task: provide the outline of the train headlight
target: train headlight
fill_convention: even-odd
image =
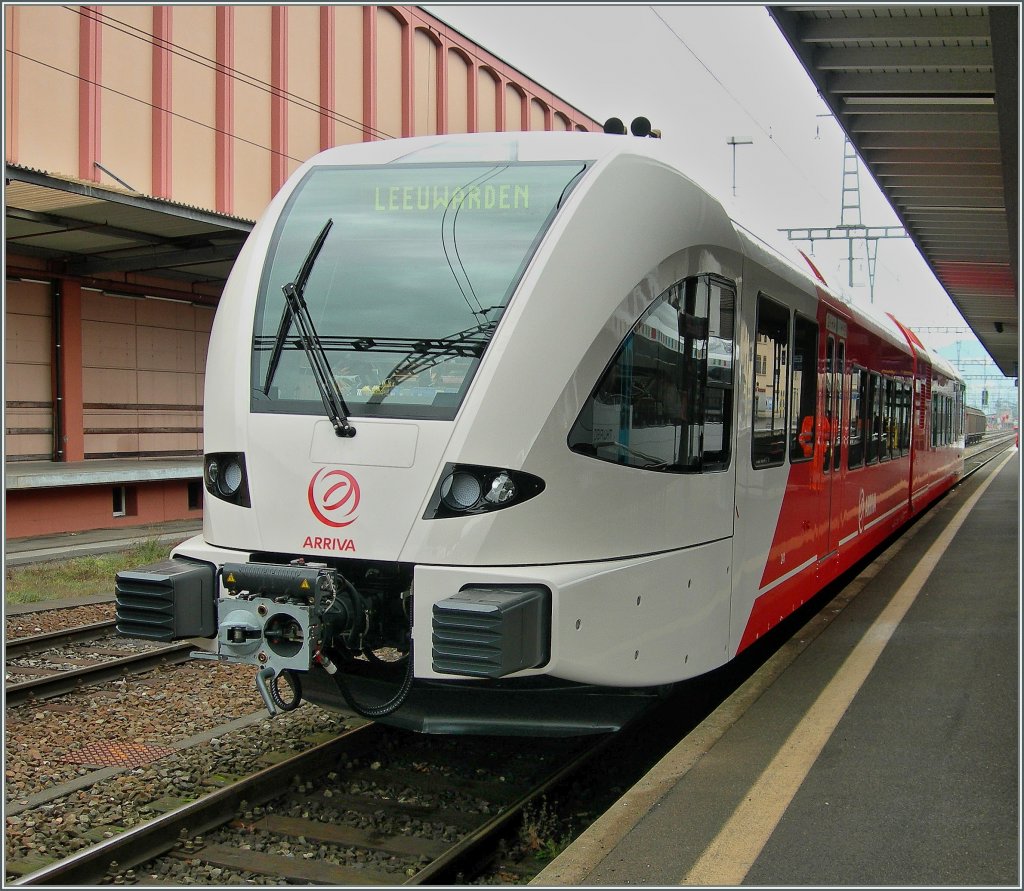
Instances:
[[[242,471],[239,462],[235,460],[229,460],[222,470],[219,483],[221,492],[225,497],[234,497],[239,490],[242,482]]]
[[[523,472],[472,465],[448,464],[444,469],[431,501],[424,515],[424,519],[430,519],[479,514],[512,506],[523,502],[542,492],[546,484],[539,478]]]
[[[508,473],[503,471],[493,478],[487,491],[484,496],[485,500],[489,503],[496,505],[503,505],[515,498],[516,492],[516,487],[514,482]]]
[[[207,491],[219,499],[248,508],[250,504],[244,455],[240,453],[210,453],[205,456],[204,465],[204,481]]]
[[[457,471],[444,478],[441,485],[441,501],[451,510],[462,512],[472,509],[479,502],[482,492],[481,481],[473,474],[466,471]]]

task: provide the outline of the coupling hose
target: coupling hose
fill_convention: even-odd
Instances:
[[[332,675],[345,701],[351,709],[361,716],[370,719],[380,718],[396,711],[405,701],[411,689],[414,674],[413,645],[410,639],[405,674],[399,687],[394,696],[386,702],[375,706],[369,706],[361,704],[357,701],[346,683],[340,670]],[[335,653],[329,653],[330,658],[337,663],[341,661]]]

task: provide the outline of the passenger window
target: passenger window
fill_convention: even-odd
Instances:
[[[842,415],[844,400],[845,366],[845,342],[841,340],[837,343],[836,354],[836,369],[835,382],[836,392],[834,397],[835,417],[831,424],[831,436],[833,459],[833,470],[840,471],[842,438],[841,432],[843,420]]]
[[[905,381],[903,384],[903,423],[901,445],[901,454],[905,455],[909,453],[910,443],[912,432],[911,426],[912,422],[913,386],[912,382]]]
[[[786,447],[786,417],[788,382],[787,348],[789,336],[789,310],[774,301],[759,294],[757,308],[753,413],[752,464],[756,469],[784,464]]]
[[[609,462],[654,471],[691,473],[727,469],[731,456],[732,387],[735,293],[733,285],[707,275],[687,279],[672,286],[646,311],[628,335],[575,422],[569,436],[569,447],[575,452]]]
[[[851,371],[849,425],[848,468],[852,469],[863,465],[864,459],[864,414],[863,409],[866,404],[867,373],[860,366],[852,365]]]
[[[791,400],[793,408],[790,423],[790,462],[795,463],[809,460],[813,457],[815,440],[816,387],[817,383],[816,366],[818,331],[818,324],[795,313],[791,377]]]
[[[899,458],[899,407],[896,400],[896,378],[890,378],[886,383],[886,414],[888,427],[886,429],[886,446],[889,458]]]
[[[865,409],[866,463],[871,464],[878,460],[879,452],[879,439],[881,424],[881,413],[880,378],[877,373],[869,372],[867,376],[868,380],[868,388]]]
[[[889,394],[890,396],[889,381],[886,377],[879,377],[879,400],[878,415],[879,419],[878,442],[878,456],[880,461],[888,461],[890,456],[890,442],[891,424]]]

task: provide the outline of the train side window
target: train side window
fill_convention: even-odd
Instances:
[[[880,375],[870,371],[867,375],[868,381],[868,389],[865,407],[866,464],[873,464],[878,460],[879,452],[879,439],[881,423]]]
[[[903,441],[900,447],[904,455],[910,454],[910,439],[913,434],[913,380],[912,378],[903,384],[904,393],[903,397],[904,401],[904,409],[906,412],[906,425],[903,430]]]
[[[790,324],[788,309],[763,295],[758,295],[755,346],[755,366],[753,404],[752,462],[754,469],[781,465],[785,462],[786,442],[786,411],[789,372],[787,357]]]
[[[794,330],[791,375],[791,403],[793,407],[790,420],[790,463],[797,463],[809,460],[813,457],[815,441],[815,421],[817,376],[815,372],[818,336],[818,325],[796,312],[794,320]]]
[[[701,443],[703,471],[726,470],[730,464],[733,410],[733,364],[736,291],[731,284],[708,277],[708,341],[704,382],[703,425]]]
[[[837,371],[835,379],[836,393],[834,398],[835,414],[835,419],[832,425],[831,431],[833,458],[833,470],[840,471],[842,444],[842,430],[844,401],[845,371],[846,365],[845,342],[841,340],[837,343],[836,356],[836,367]]]
[[[895,420],[895,427],[893,431],[893,459],[903,454],[903,441],[906,429],[906,384],[902,378],[897,378],[893,383],[893,393],[894,405],[893,416]]]
[[[867,373],[862,367],[852,364],[850,375],[849,437],[848,456],[848,468],[852,469],[862,466],[864,461],[864,408],[866,400]]]
[[[888,461],[895,453],[896,420],[894,391],[895,383],[893,379],[883,376],[880,380],[880,390],[882,403],[880,408],[881,424],[879,443],[879,460]]]
[[[732,430],[732,377],[735,307],[735,290],[732,285],[705,274],[680,281],[658,297],[632,328],[586,403],[569,433],[568,446],[575,452],[609,462],[653,471],[694,473],[726,469],[730,463]]]
[[[835,338],[828,335],[825,350],[824,401],[823,423],[824,429],[824,455],[822,465],[823,474],[832,470],[832,453],[833,447],[835,415],[834,408],[835,346]]]

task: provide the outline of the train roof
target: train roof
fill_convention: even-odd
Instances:
[[[671,167],[719,203],[747,250],[760,261],[777,268],[783,267],[806,289],[824,292],[837,306],[894,343],[924,359],[947,377],[959,380],[959,374],[948,361],[932,352],[909,330],[888,313],[853,304],[831,290],[807,256],[796,249],[792,255],[745,226],[728,212],[718,196],[688,175],[678,148],[663,140],[590,132],[507,131],[490,133],[452,134],[381,140],[335,147],[313,156],[305,165],[419,163],[438,163],[466,161],[608,161],[619,155],[645,156]]]
[[[659,140],[607,135],[602,133],[531,131],[504,131],[491,133],[453,134],[381,140],[335,147],[313,156],[306,164],[361,163],[374,164],[432,162],[482,161],[602,160],[623,154],[635,154],[656,157],[678,169],[679,165],[671,159]]]

